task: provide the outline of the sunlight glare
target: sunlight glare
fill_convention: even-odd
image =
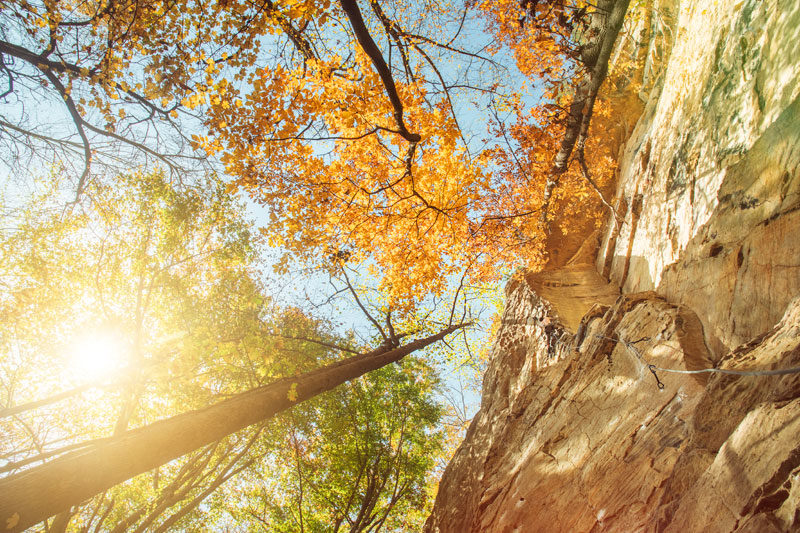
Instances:
[[[128,362],[127,352],[124,340],[120,337],[108,332],[95,332],[81,336],[71,344],[69,365],[78,378],[84,381],[94,381],[106,379],[124,367]]]

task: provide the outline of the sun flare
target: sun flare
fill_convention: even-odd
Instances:
[[[93,381],[107,379],[124,367],[128,361],[126,346],[122,338],[109,332],[93,332],[79,337],[72,343],[70,351],[69,365],[79,379],[86,381]]]

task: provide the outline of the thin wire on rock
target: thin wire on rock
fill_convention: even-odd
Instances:
[[[784,375],[800,373],[800,367],[792,367],[783,369],[761,370],[737,370],[714,368],[706,368],[694,370],[685,370],[661,367],[651,363],[643,356],[641,352],[635,345],[635,343],[651,340],[651,337],[644,337],[634,341],[629,341],[622,338],[616,338],[595,334],[594,338],[609,340],[615,342],[620,342],[630,350],[655,377],[659,389],[663,390],[665,386],[658,376],[657,371],[680,374],[690,374],[713,373],[741,376],[767,376]]]

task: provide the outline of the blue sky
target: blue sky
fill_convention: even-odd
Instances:
[[[278,301],[286,305],[297,305],[304,308],[312,308],[323,317],[334,321],[341,330],[354,330],[366,340],[375,332],[351,298],[338,298],[333,304],[317,307],[313,305],[325,301],[331,294],[332,288],[326,275],[305,271],[297,266],[292,272],[280,278],[268,275],[265,281]],[[500,76],[507,90],[524,92],[524,99],[533,99],[538,97],[526,79],[516,70],[513,60],[506,54],[498,54],[492,58],[503,66],[498,69],[472,63],[457,55],[455,61],[444,57],[439,65],[442,73],[447,79],[484,85]],[[468,89],[456,89],[451,92],[454,109],[470,151],[474,155],[495,141],[488,136],[487,125],[491,114],[488,109],[491,100],[483,93]],[[10,121],[16,116],[27,114],[31,122],[43,124],[51,132],[61,132],[76,138],[71,130],[71,121],[61,101],[51,98],[21,105],[4,105],[1,115]],[[1,181],[6,198],[4,209],[13,205],[13,197],[26,195],[26,189],[31,182],[17,173],[31,173],[46,172],[52,161],[32,159],[30,163],[18,166],[13,172],[10,168],[0,169],[4,177]],[[467,341],[477,349],[488,342],[485,331],[496,309],[492,301],[502,298],[502,283],[488,291],[483,301],[473,301],[473,315],[479,323],[467,336]],[[441,370],[446,384],[454,390],[462,389],[464,374],[459,368],[462,361],[448,359],[441,350],[432,354]],[[483,23],[473,18],[467,21],[459,43],[472,49],[484,49],[493,39],[482,30]],[[269,223],[268,213],[251,201],[246,201],[247,215],[263,227]],[[468,415],[477,409],[478,397],[474,387],[467,392]],[[281,254],[280,250],[268,250],[264,259],[266,273]],[[82,169],[82,161],[78,158],[67,159],[68,171],[79,174]],[[377,284],[362,270],[357,273],[358,283],[373,287]],[[382,32],[375,31],[375,38],[386,54],[387,45]],[[439,32],[444,37],[449,30],[445,28]],[[187,124],[188,131],[198,126]],[[458,280],[453,278],[450,282],[455,286]],[[510,271],[515,265],[508,265]],[[13,154],[1,154],[9,157]]]

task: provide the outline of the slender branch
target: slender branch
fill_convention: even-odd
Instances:
[[[46,405],[51,404],[78,394],[87,390],[99,386],[93,383],[89,383],[54,395],[43,399],[34,401],[19,405],[0,410],[0,418],[4,418],[10,416]]]
[[[301,31],[294,27],[289,20],[274,4],[271,0],[266,0],[264,4],[266,8],[266,12],[274,16],[282,30],[292,42],[296,49],[302,54],[305,61],[316,59],[316,55],[310,42],[302,35]]]
[[[405,44],[403,42],[401,35],[403,31],[399,26],[388,18],[377,0],[368,0],[373,11],[383,25],[386,32],[394,41],[399,51],[407,79],[415,79],[409,62]]]
[[[597,185],[591,177],[588,167],[585,161],[584,152],[584,147],[581,144],[576,151],[575,159],[578,161],[583,177],[590,185],[594,190],[602,202],[609,210],[614,220],[615,228],[622,223],[621,217],[618,214],[614,208],[607,200]]]
[[[440,81],[446,99],[453,119],[462,141],[467,152],[468,157],[471,159],[471,155],[469,151],[469,146],[464,136],[463,131],[459,123],[455,108],[451,99],[449,88],[446,83],[441,73],[434,62],[426,52],[419,46],[415,44],[413,47],[428,63]]]
[[[319,340],[301,336],[294,336],[286,335],[279,333],[270,333],[270,335],[287,339],[296,340],[317,344],[322,346],[357,355],[361,355],[361,352],[335,344],[326,342]]]
[[[526,181],[531,182],[526,171],[519,160],[516,154],[516,150],[512,147],[511,143],[507,135],[505,125],[502,120],[501,122],[494,98],[492,98],[491,110],[495,120],[498,125],[500,132],[515,163],[522,176],[526,177]]]
[[[63,84],[55,74],[51,70],[44,68],[36,67],[44,74],[64,100],[65,104],[80,137],[82,141],[84,154],[84,169],[79,179],[76,189],[75,203],[79,200],[85,185],[85,183],[90,171],[92,154],[91,153],[91,145],[84,129],[85,122],[82,118],[75,103]]]
[[[14,125],[3,120],[0,120],[0,127],[7,128],[23,135],[44,141],[50,143],[68,146],[71,148],[80,149],[84,148],[82,144],[64,139],[59,139],[36,133]]]
[[[14,92],[14,74],[8,67],[5,63],[5,58],[4,54],[0,51],[0,71],[4,72],[8,79],[8,89],[0,95],[0,100],[3,100]]]
[[[389,339],[383,329],[367,310],[361,301],[350,280],[347,274],[344,264],[342,264],[341,268],[347,287],[353,296],[358,306],[365,315],[376,327],[384,341],[388,341]]]

